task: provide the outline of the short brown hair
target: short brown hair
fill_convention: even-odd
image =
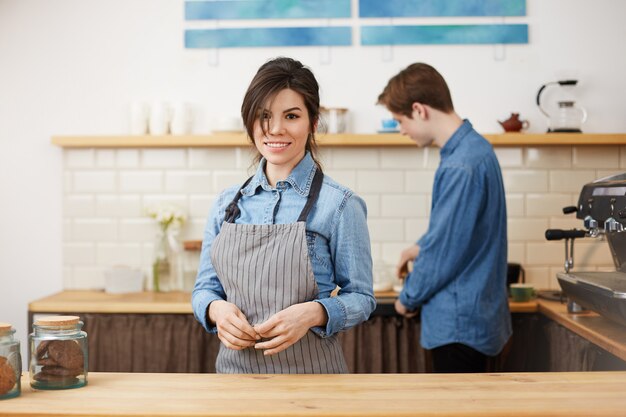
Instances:
[[[309,117],[309,135],[307,139],[306,148],[310,153],[317,166],[321,169],[321,166],[316,156],[317,146],[314,133],[316,124],[319,118],[320,110],[319,85],[312,72],[300,62],[291,58],[283,57],[278,57],[267,62],[261,66],[252,80],[245,94],[241,109],[241,115],[249,138],[254,145],[254,124],[258,119],[264,132],[266,132],[266,127],[263,123],[263,112],[266,101],[284,89],[290,89],[300,94],[303,98]],[[260,153],[256,159],[260,161]]]
[[[378,98],[378,103],[387,107],[391,112],[404,115],[408,117],[412,117],[412,105],[416,102],[427,105],[433,108],[441,111],[447,113],[454,111],[450,92],[446,82],[440,73],[430,65],[423,63],[413,63],[390,79],[383,91]]]

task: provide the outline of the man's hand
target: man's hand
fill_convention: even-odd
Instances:
[[[272,355],[281,352],[301,339],[311,327],[324,325],[327,321],[326,311],[322,305],[316,302],[308,302],[293,305],[275,314],[263,323],[254,326],[254,330],[261,336],[269,340],[255,344],[255,349],[265,349],[264,355]]]
[[[235,350],[241,350],[253,346],[260,337],[248,322],[245,316],[235,304],[222,300],[215,300],[209,306],[208,317],[210,321],[216,324],[219,338],[226,347]]]
[[[418,313],[418,310],[410,311],[401,303],[399,299],[396,299],[394,306],[397,313],[407,318],[411,318],[416,316]]]
[[[396,274],[398,278],[403,279],[408,273],[408,263],[413,261],[419,255],[420,248],[416,243],[401,252],[400,258],[396,268]]]

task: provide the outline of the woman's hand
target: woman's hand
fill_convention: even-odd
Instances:
[[[263,355],[272,355],[281,352],[301,339],[311,327],[325,325],[327,321],[326,311],[322,305],[316,302],[307,302],[293,305],[273,315],[266,321],[258,325],[254,326],[254,330],[262,337],[270,340],[255,344],[255,349],[266,349]]]
[[[396,268],[396,274],[398,278],[403,279],[408,273],[408,263],[413,261],[419,255],[420,248],[416,243],[401,252],[400,258]]]
[[[210,303],[208,311],[208,317],[210,321],[216,324],[219,338],[226,347],[235,350],[241,350],[255,345],[256,340],[261,338],[249,323],[245,316],[235,304],[221,300],[217,300]]]

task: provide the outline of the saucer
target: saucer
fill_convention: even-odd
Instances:
[[[381,130],[377,130],[377,133],[399,133],[399,129],[379,129]]]

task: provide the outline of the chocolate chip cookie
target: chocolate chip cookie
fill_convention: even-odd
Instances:
[[[41,372],[39,372],[33,376],[33,379],[39,382],[49,383],[63,387],[72,385],[78,383],[79,379],[75,377],[69,376],[63,376],[53,375]]]
[[[0,395],[3,395],[9,392],[14,387],[17,380],[16,376],[15,371],[11,365],[5,357],[0,356]]]
[[[47,350],[48,358],[52,359],[59,366],[68,369],[75,369],[83,367],[84,357],[81,347],[76,341],[70,340],[56,340],[50,342]]]
[[[41,373],[50,375],[67,377],[68,376],[74,377],[79,375],[83,373],[83,368],[70,369],[59,366],[42,366]]]

